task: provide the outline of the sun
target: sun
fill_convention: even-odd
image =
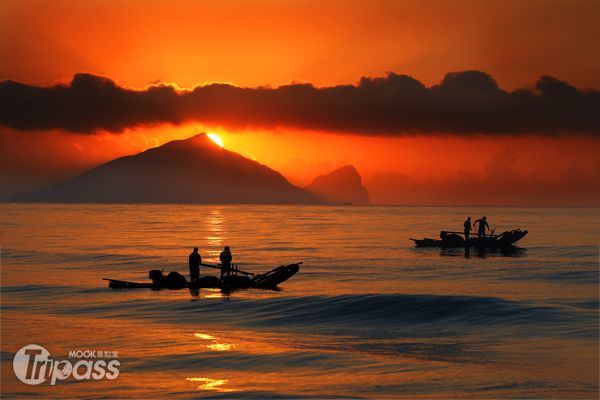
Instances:
[[[223,148],[224,146],[223,140],[216,134],[212,133],[208,133],[207,136],[216,143],[219,147]]]

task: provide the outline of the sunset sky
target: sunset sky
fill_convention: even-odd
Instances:
[[[108,0],[64,1],[3,0],[0,6],[0,199],[55,183],[103,162],[201,132],[218,133],[227,148],[274,168],[296,185],[305,186],[316,176],[350,163],[358,169],[374,204],[469,204],[600,205],[600,2],[592,0],[494,1],[112,1]]]

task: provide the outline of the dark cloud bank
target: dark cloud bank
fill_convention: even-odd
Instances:
[[[177,124],[194,121],[236,128],[249,127],[269,128],[286,127],[377,135],[396,135],[418,133],[491,134],[510,134],[533,133],[553,135],[565,132],[600,134],[600,90],[582,90],[549,76],[541,77],[533,87],[509,92],[501,89],[490,75],[477,71],[448,73],[440,84],[428,88],[410,76],[391,73],[385,78],[362,78],[358,85],[346,85],[318,88],[308,84],[294,84],[271,88],[243,88],[225,84],[213,84],[179,92],[170,86],[160,85],[139,91],[121,87],[109,79],[87,74],[76,74],[70,84],[47,87],[32,86],[12,81],[0,81],[0,124],[19,130],[41,130],[60,129],[81,133],[91,133],[102,130],[116,132],[139,125],[162,123]]]

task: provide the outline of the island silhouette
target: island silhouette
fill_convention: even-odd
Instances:
[[[315,195],[331,203],[338,204],[367,205],[370,203],[369,198],[369,194],[362,184],[360,175],[354,166],[350,165],[346,165],[325,175],[319,175],[309,185],[305,187],[306,191]]]
[[[70,180],[56,184],[49,188],[14,197],[14,201],[84,203],[162,203],[243,204],[323,204],[353,201],[355,188],[342,184],[335,185],[340,193],[337,197],[319,189],[320,185],[312,185],[306,190],[296,187],[277,171],[232,151],[220,147],[203,132],[184,140],[175,140],[137,154],[118,158],[95,167]],[[343,192],[352,194],[344,197]],[[332,180],[340,173],[334,173]]]

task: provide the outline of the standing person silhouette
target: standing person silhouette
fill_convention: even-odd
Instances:
[[[464,236],[466,242],[469,238],[469,235],[472,228],[471,223],[471,217],[468,217],[466,221],[464,223]]]
[[[200,265],[202,261],[200,254],[198,253],[198,249],[199,248],[195,247],[189,257],[190,283],[195,283],[199,278]]]
[[[473,224],[474,227],[477,223],[478,225],[478,237],[480,238],[485,236],[486,228],[490,231],[490,228],[487,222],[487,220],[485,216],[484,216],[480,219],[476,220]]]
[[[224,277],[225,276],[230,277],[231,269],[232,255],[229,246],[225,246],[223,251],[220,253],[221,271],[221,276],[220,278],[222,282]]]

